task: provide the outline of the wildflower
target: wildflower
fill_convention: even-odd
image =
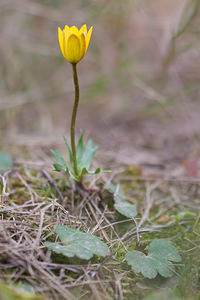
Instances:
[[[70,62],[72,66],[75,91],[75,96],[73,108],[72,113],[70,131],[71,143],[71,147],[70,145],[65,137],[64,138],[65,143],[69,153],[70,163],[71,164],[67,164],[64,159],[58,151],[51,150],[51,151],[57,162],[54,163],[55,170],[60,172],[63,168],[71,180],[76,181],[80,188],[86,191],[91,191],[91,189],[84,186],[82,179],[84,175],[88,174],[92,175],[99,174],[101,171],[100,167],[93,171],[89,170],[91,161],[98,147],[93,147],[93,143],[90,138],[85,147],[83,141],[83,131],[81,134],[77,144],[75,138],[75,131],[76,119],[79,102],[79,84],[77,70],[77,63],[83,58],[87,51],[91,36],[92,32],[92,26],[87,33],[87,25],[83,25],[79,31],[76,26],[68,27],[67,24],[63,30],[58,27],[58,38],[60,46],[61,51],[66,60]],[[102,172],[107,172],[106,170],[102,170]],[[95,191],[99,190],[95,188]]]
[[[83,25],[80,30],[75,26],[70,27],[66,25],[65,24],[65,27],[62,31],[60,27],[58,27],[58,38],[61,51],[63,55],[71,64],[75,64],[79,62],[85,55],[87,51],[91,36],[93,27],[90,28],[88,32],[87,31],[87,26]]]

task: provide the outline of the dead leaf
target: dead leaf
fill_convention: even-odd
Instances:
[[[165,224],[165,223],[169,222],[170,218],[171,219],[168,215],[165,215],[161,217],[157,220],[157,223],[161,224]]]

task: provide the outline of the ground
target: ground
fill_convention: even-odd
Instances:
[[[172,151],[166,160],[165,153],[159,151],[160,147],[164,148],[164,137],[156,147],[157,136],[151,136],[151,145],[145,148],[142,144],[142,137],[147,142],[145,132],[162,125],[160,119],[144,121],[137,121],[137,130],[129,132],[127,123],[118,126],[118,133],[125,139],[120,141],[130,154],[115,153],[115,157],[111,159],[111,155],[99,151],[98,162],[101,163],[102,155],[106,158],[104,164],[112,166],[112,173],[98,177],[90,182],[90,177],[86,178],[86,184],[99,187],[102,193],[101,198],[97,192],[83,192],[76,189],[76,185],[70,182],[66,174],[53,172],[53,167],[40,161],[17,161],[12,169],[6,172],[2,178],[1,224],[2,228],[1,237],[1,277],[4,282],[12,282],[16,284],[26,284],[34,287],[35,291],[44,294],[47,299],[87,299],[160,299],[159,293],[173,299],[199,299],[199,270],[200,264],[198,252],[200,231],[199,214],[199,182],[196,176],[197,160],[184,156],[184,150],[177,157],[174,150],[181,148],[182,142],[180,138],[180,145],[175,133],[170,140]],[[127,250],[137,249],[145,252],[150,242],[155,239],[166,239],[172,242],[180,252],[183,261],[177,265],[176,272],[172,278],[166,279],[158,276],[153,280],[146,279],[140,274],[135,274],[124,260]],[[109,245],[111,254],[104,259],[93,257],[89,262],[75,258],[71,259],[48,251],[44,244],[46,240],[55,241],[55,235],[53,229],[56,224],[64,224],[72,228],[78,229],[84,232],[90,232],[100,237]],[[127,201],[136,205],[138,214],[135,221],[122,216],[114,208],[114,197],[106,188],[109,182],[120,185],[126,195]],[[140,141],[133,149],[124,141],[129,137],[142,134]],[[136,231],[136,222],[144,218],[143,224],[139,230],[139,240]],[[52,156],[46,154],[44,147],[41,151],[43,157],[53,162]],[[152,127],[146,127],[146,124],[152,124]],[[155,160],[147,159],[154,156]],[[111,142],[117,144],[117,140]],[[137,158],[140,154],[142,159]]]

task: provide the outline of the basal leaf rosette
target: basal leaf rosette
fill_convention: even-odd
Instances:
[[[76,158],[78,171],[77,175],[74,171],[74,162],[73,157],[72,150],[66,138],[66,137],[63,136],[64,141],[68,152],[70,163],[71,164],[67,163],[60,153],[57,151],[51,150],[51,152],[56,160],[57,162],[54,163],[54,166],[55,170],[59,172],[63,170],[68,174],[70,179],[77,182],[80,182],[84,175],[95,175],[100,173],[101,172],[111,172],[108,170],[102,170],[99,168],[94,169],[96,170],[90,170],[91,162],[95,154],[98,149],[98,147],[93,145],[93,140],[89,139],[84,148],[83,135],[83,131],[81,131],[80,137],[77,144],[76,149]]]

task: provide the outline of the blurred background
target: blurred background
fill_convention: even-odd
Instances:
[[[1,30],[0,41],[0,110],[1,150],[11,152],[18,160],[26,158],[43,159],[44,153],[49,154],[49,147],[65,149],[62,139],[63,134],[69,135],[69,130],[74,91],[71,66],[62,56],[58,45],[57,32],[58,26],[62,27],[66,24],[70,26],[75,25],[79,27],[84,24],[94,27],[88,51],[84,59],[78,64],[81,98],[78,114],[77,129],[77,137],[81,128],[85,131],[87,137],[92,137],[100,147],[99,157],[101,161],[116,161],[123,164],[147,164],[164,165],[189,159],[198,159],[200,155],[199,141],[200,133],[200,28],[200,0],[194,0],[72,0],[0,0],[0,26]]]

